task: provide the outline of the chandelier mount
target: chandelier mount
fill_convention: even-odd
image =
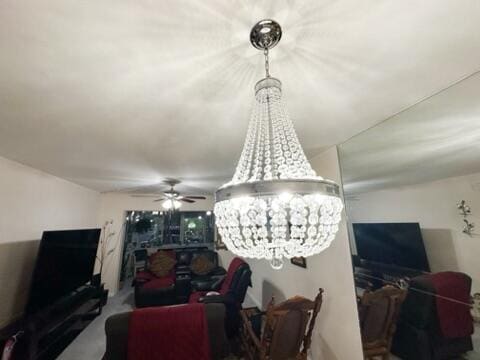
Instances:
[[[281,38],[282,34],[282,30],[279,24],[273,20],[269,19],[264,19],[255,24],[250,33],[250,41],[252,45],[256,48],[260,50],[267,50],[271,49],[278,44]]]

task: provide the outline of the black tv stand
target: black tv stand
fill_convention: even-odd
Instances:
[[[23,335],[20,340],[22,345],[16,347],[15,352],[15,356],[17,350],[23,353],[17,358],[32,360],[52,360],[56,358],[91,321],[101,313],[102,307],[106,303],[108,292],[101,286],[93,287],[95,286],[86,285],[69,294],[51,306],[32,315],[27,315],[7,329],[3,330],[0,335],[2,339],[6,339],[19,331],[24,331]]]

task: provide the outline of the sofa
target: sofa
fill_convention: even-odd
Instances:
[[[222,280],[225,276],[226,270],[218,265],[218,254],[214,251],[203,248],[181,248],[179,249],[162,249],[161,251],[171,257],[175,261],[175,265],[166,275],[159,277],[152,273],[148,268],[143,271],[138,272],[135,277],[133,283],[135,287],[135,303],[136,307],[162,306],[176,304],[187,303],[189,298],[192,286]],[[208,273],[199,275],[192,271],[191,266],[193,261],[201,256],[207,258],[214,266]]]
[[[392,345],[392,353],[405,360],[441,360],[455,358],[473,349],[471,336],[467,335],[473,330],[473,323],[468,319],[469,311],[468,304],[462,305],[469,297],[471,288],[471,279],[468,275],[461,273],[446,272],[429,275],[424,275],[413,278],[410,282],[408,294],[402,307]],[[453,292],[452,297],[456,306],[456,311],[451,311],[446,314],[449,319],[465,336],[446,337],[442,331],[440,313],[437,308],[438,304],[437,290],[431,277],[446,278],[444,282],[447,289],[458,288],[459,281],[462,290]],[[443,299],[449,299],[444,294]]]
[[[105,323],[106,343],[106,351],[102,360],[127,360],[127,349],[129,330],[129,323],[132,311],[113,315],[108,318]],[[225,308],[223,304],[205,304],[205,314],[207,322],[208,332],[210,347],[210,352],[212,360],[223,359],[229,352],[229,345],[226,337],[224,328],[225,314]],[[184,326],[190,326],[187,322]],[[179,305],[182,306],[189,306],[187,305]]]

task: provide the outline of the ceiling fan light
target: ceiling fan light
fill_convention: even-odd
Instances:
[[[175,210],[179,209],[182,205],[182,204],[180,201],[172,199],[167,199],[162,203],[162,207],[166,210]]]
[[[171,209],[173,205],[171,200],[169,200],[171,199],[167,200],[162,203],[162,207],[166,210],[170,210]]]
[[[172,200],[173,205],[174,209],[179,209],[182,205],[182,203],[181,202],[176,200]]]

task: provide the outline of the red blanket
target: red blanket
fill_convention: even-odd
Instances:
[[[189,304],[180,306],[137,309],[132,312],[129,325],[128,340],[128,360],[210,360],[210,349],[206,316],[203,304]]]
[[[228,269],[227,274],[222,284],[221,288],[219,292],[224,295],[229,289],[235,273],[238,267],[245,263],[241,258],[235,257],[231,262]]]
[[[456,272],[441,272],[431,275],[431,280],[436,291],[436,304],[440,327],[444,337],[449,338],[457,338],[469,336],[474,332],[473,323],[469,305],[470,301],[470,287],[467,279],[464,274]]]

